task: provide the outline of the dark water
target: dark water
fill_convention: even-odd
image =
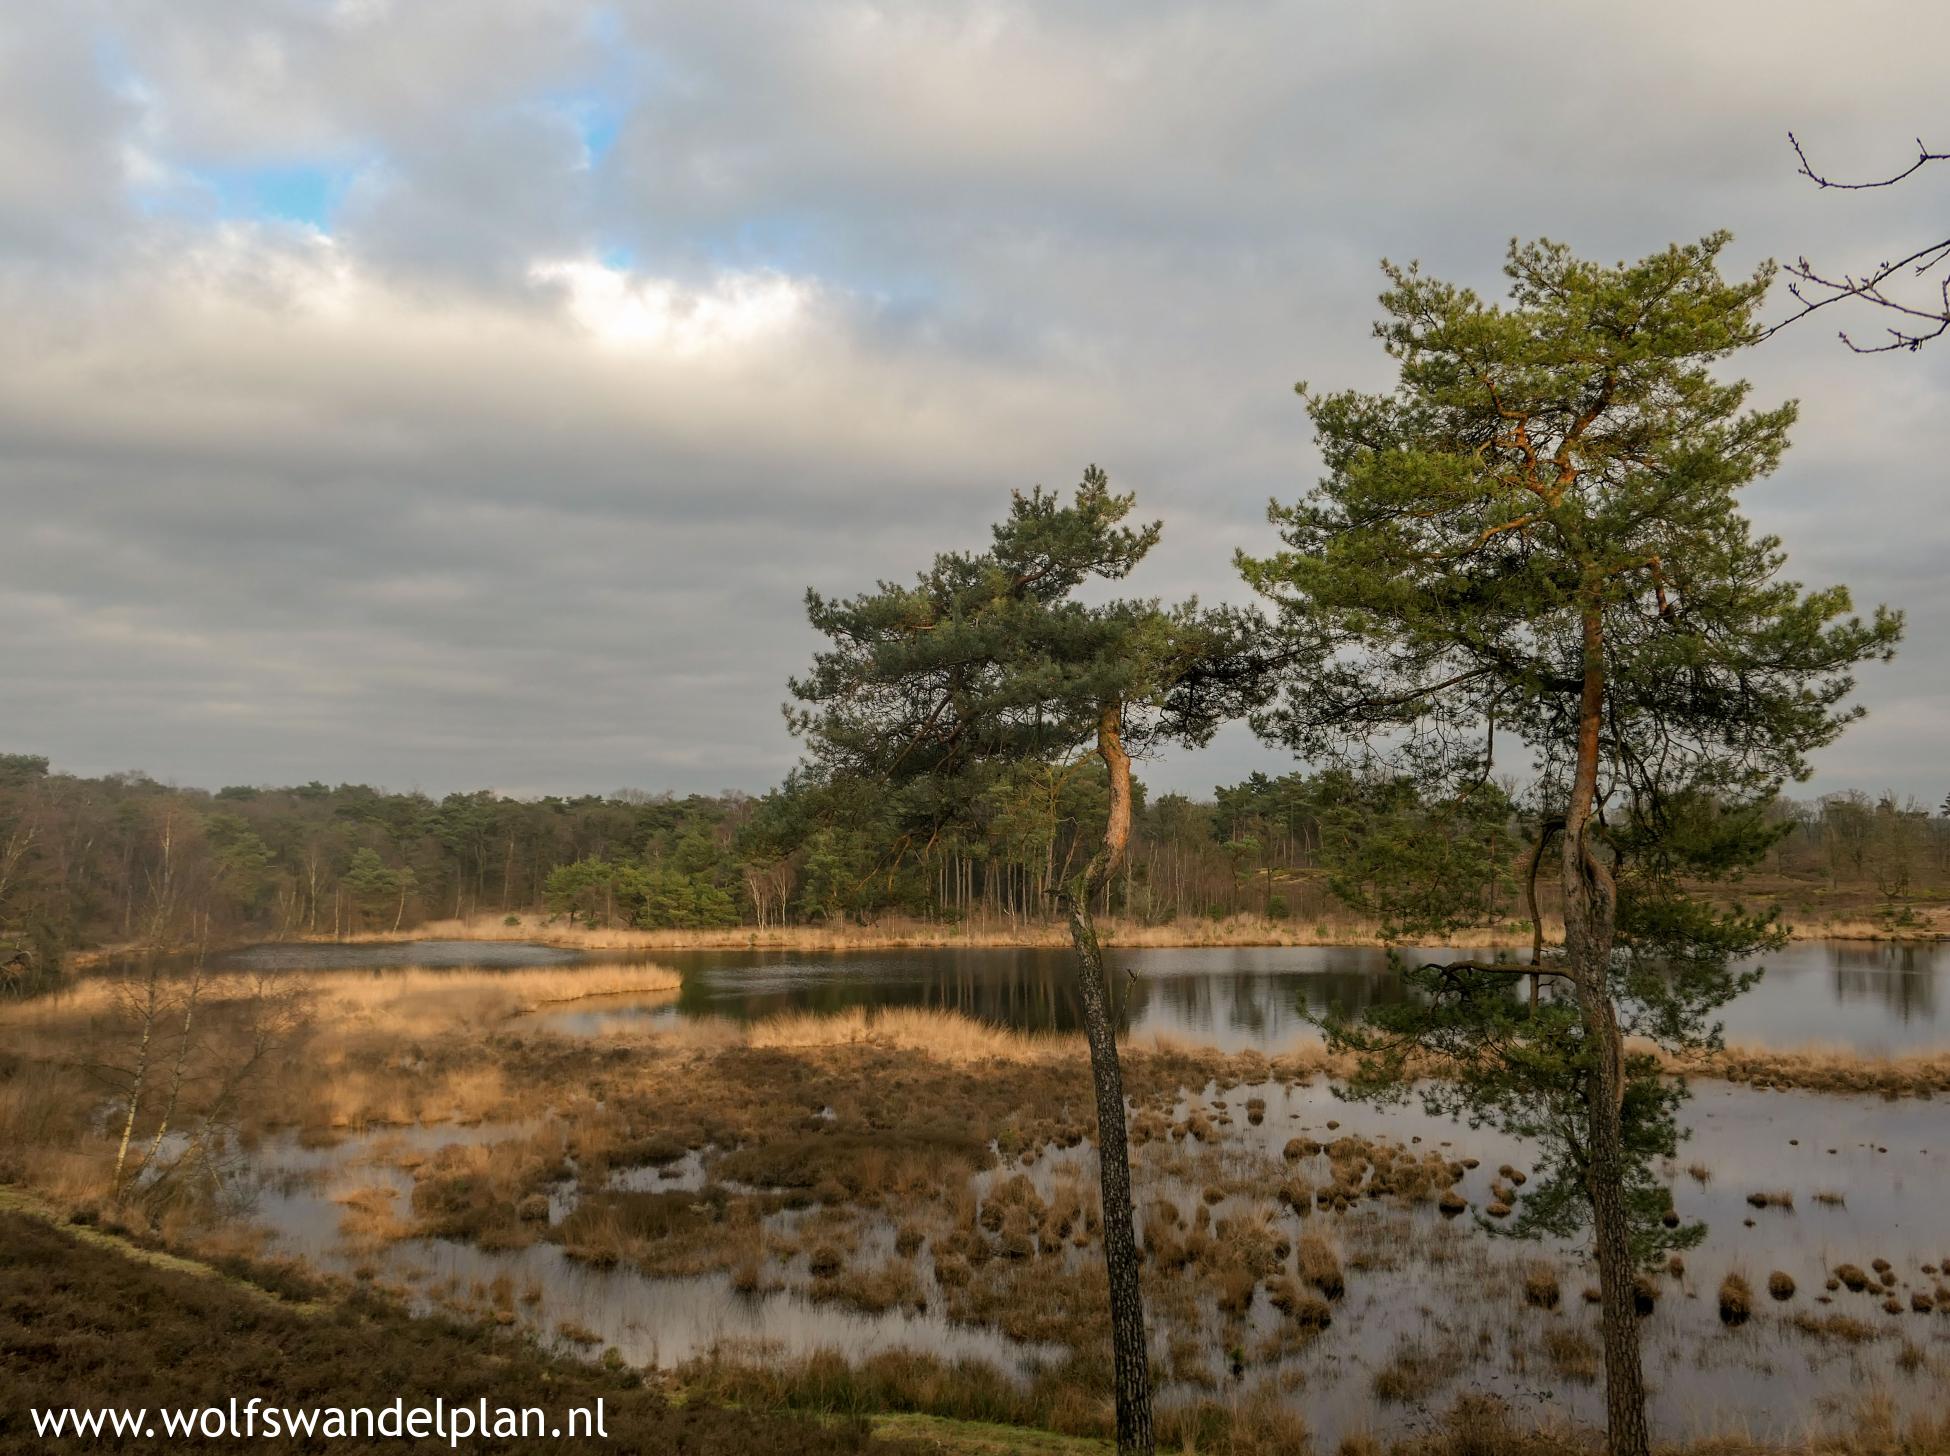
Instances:
[[[573,964],[585,958],[577,951],[531,943],[454,940],[354,943],[281,942],[258,945],[220,957],[220,964],[230,968],[271,971],[494,968],[508,969]]]
[[[1082,1025],[1070,956],[1056,949],[977,950],[923,949],[833,954],[755,951],[688,952],[655,957],[683,973],[684,985],[675,1001],[643,1008],[643,1014],[755,1019],[787,1011],[838,1012],[854,1008],[920,1007],[950,1010],[1020,1029],[1073,1031]],[[1111,952],[1122,1026],[1137,1040],[1159,1034],[1232,1049],[1281,1047],[1313,1030],[1308,1016],[1330,1011],[1349,1014],[1402,998],[1406,991],[1383,951],[1361,947],[1147,949]],[[1834,1045],[1877,1054],[1950,1047],[1950,950],[1937,944],[1798,943],[1765,958],[1762,981],[1721,1013],[1730,1041],[1779,1047]],[[558,1025],[602,1014],[565,1012]],[[1427,959],[1460,958],[1464,952],[1428,951]]]
[[[682,973],[679,995],[635,1008],[616,1003],[555,1013],[550,1022],[575,1029],[616,1013],[755,1020],[784,1012],[838,1013],[858,1008],[918,1007],[953,1011],[1018,1029],[1069,1032],[1082,1026],[1072,962],[1066,949],[929,949],[840,952],[733,950],[584,955],[554,947],[510,942],[423,941],[388,944],[282,944],[259,946],[225,958],[228,964],[271,970],[316,971],[477,966],[512,968],[589,962],[654,961]],[[1162,1035],[1233,1049],[1278,1049],[1313,1030],[1309,1017],[1327,1011],[1349,1014],[1400,999],[1406,991],[1384,952],[1367,946],[1111,950],[1113,990],[1121,1027],[1137,1040]],[[1799,942],[1764,958],[1761,983],[1721,1011],[1729,1041],[1781,1048],[1828,1045],[1879,1055],[1950,1047],[1950,943]],[[1430,950],[1406,954],[1432,960],[1462,958],[1469,952]]]

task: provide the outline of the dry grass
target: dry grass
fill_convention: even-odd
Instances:
[[[57,1449],[292,1450],[300,1445],[279,1440],[35,1441],[19,1431],[31,1407],[220,1407],[243,1391],[317,1408],[430,1407],[439,1398],[451,1409],[478,1401],[558,1411],[603,1400],[611,1447],[617,1451],[685,1452],[689,1456],[922,1456],[920,1446],[876,1442],[864,1428],[672,1402],[634,1373],[542,1354],[534,1344],[497,1332],[496,1324],[409,1318],[398,1305],[369,1289],[333,1291],[274,1266],[238,1263],[223,1271],[0,1210],[0,1404],[9,1414],[0,1447],[8,1451]],[[510,1456],[558,1456],[578,1443],[535,1438],[478,1443]],[[405,1449],[401,1440],[355,1437],[312,1445],[350,1456],[376,1456]],[[483,1293],[495,1308],[512,1292],[489,1286]],[[569,1327],[579,1343],[593,1332]]]
[[[1758,1087],[1915,1096],[1950,1093],[1950,1051],[1912,1053],[1891,1057],[1868,1056],[1853,1049],[1818,1046],[1787,1050],[1740,1046],[1680,1056],[1661,1052],[1651,1044],[1634,1040],[1632,1048],[1658,1056],[1667,1071],[1749,1084]]]
[[[379,976],[368,970],[316,971],[282,977],[284,983],[301,989],[314,1020],[342,1032],[410,1030],[417,1033],[486,1026],[554,1005],[596,998],[674,994],[683,984],[677,971],[658,965],[605,963],[548,968],[502,969],[479,967],[389,970]],[[106,976],[74,980],[52,996],[0,1006],[0,1028],[21,1031],[71,1032],[114,1013],[120,993],[119,982]],[[210,981],[202,994],[206,1002],[230,1001],[245,993],[244,977],[230,974]]]
[[[708,930],[652,930],[574,925],[562,917],[528,914],[508,925],[505,915],[426,921],[405,934],[361,933],[338,938],[360,943],[390,943],[405,940],[466,940],[541,943],[588,950],[668,950],[733,948],[811,950],[937,947],[1033,947],[1070,945],[1064,922],[1002,921],[952,924],[890,916],[866,926],[727,927]],[[1384,945],[1381,923],[1343,913],[1323,918],[1272,920],[1248,913],[1217,919],[1202,917],[1155,925],[1111,916],[1098,920],[1100,940],[1115,947]],[[1528,931],[1488,928],[1463,930],[1437,943],[1463,948],[1503,948],[1529,944]]]
[[[1543,1351],[1553,1370],[1563,1378],[1582,1384],[1593,1384],[1598,1379],[1601,1363],[1601,1348],[1589,1332],[1575,1326],[1555,1324],[1548,1328],[1542,1338]]]
[[[310,978],[323,1011],[350,1027],[378,1029],[405,1019],[424,1029],[430,1021],[480,1026],[566,1002],[675,993],[682,979],[667,967],[610,965],[513,971],[473,970],[335,974]],[[1038,1060],[1054,1054],[1072,1055],[1081,1044],[1080,1035],[1025,1034],[950,1012],[914,1008],[852,1009],[836,1015],[790,1013],[748,1025],[708,1018],[648,1023],[639,1016],[620,1016],[595,1028],[602,1038],[654,1036],[664,1042],[706,1051],[732,1045],[793,1049],[867,1044],[923,1052],[947,1060]],[[1731,1047],[1698,1057],[1666,1060],[1673,1071],[1769,1086],[1917,1094],[1950,1090],[1950,1051],[1879,1059],[1844,1049],[1814,1049],[1790,1052]],[[0,1023],[90,1014],[105,1007],[108,991],[102,982],[82,982],[81,989],[1,1013]],[[1277,1056],[1308,1059],[1311,1071],[1345,1071],[1341,1061],[1327,1057],[1316,1035],[1302,1033]],[[1197,1056],[1209,1049],[1159,1036],[1139,1047],[1159,1054]],[[1768,1194],[1767,1203],[1792,1207],[1791,1195]],[[1431,1063],[1420,1070],[1439,1076],[1442,1069]]]
[[[1804,1311],[1792,1316],[1788,1323],[1799,1332],[1814,1338],[1854,1344],[1877,1340],[1884,1334],[1884,1328],[1846,1314],[1834,1313],[1816,1314]]]
[[[1546,1263],[1534,1262],[1525,1269],[1522,1282],[1523,1301],[1528,1306],[1548,1310],[1556,1309],[1561,1300],[1561,1288],[1556,1270]]]
[[[354,1246],[371,1246],[389,1243],[412,1234],[412,1226],[395,1212],[396,1195],[394,1189],[383,1184],[364,1187],[345,1190],[333,1195],[333,1202],[344,1208],[338,1224],[341,1236]]]
[[[1345,1278],[1339,1250],[1324,1236],[1310,1233],[1300,1236],[1297,1265],[1300,1277],[1316,1288],[1329,1300],[1339,1299],[1345,1291]]]
[[[1434,1343],[1421,1336],[1405,1336],[1397,1341],[1386,1364],[1374,1374],[1372,1385],[1375,1396],[1383,1402],[1424,1401],[1434,1391],[1458,1374],[1463,1364],[1463,1351],[1452,1342]]]
[[[1839,1412],[1832,1427],[1811,1432],[1785,1445],[1763,1441],[1739,1433],[1711,1436],[1683,1444],[1654,1447],[1665,1456],[1937,1456],[1950,1451],[1950,1417],[1934,1412],[1905,1418],[1886,1394],[1871,1394]],[[1597,1431],[1561,1424],[1533,1425],[1493,1396],[1473,1395],[1459,1399],[1431,1430],[1402,1437],[1387,1445],[1363,1435],[1343,1445],[1340,1456],[1600,1456],[1603,1439]]]
[[[1747,1279],[1739,1271],[1730,1271],[1724,1277],[1718,1289],[1718,1311],[1721,1322],[1730,1327],[1742,1325],[1751,1317],[1753,1302],[1752,1289]]]
[[[745,1293],[780,1287],[862,1311],[929,1307],[950,1320],[1061,1347],[1074,1367],[1017,1410],[1041,1424],[1101,1431],[1104,1275],[1088,1248],[1103,1236],[1091,1179],[1062,1157],[1094,1131],[1092,1088],[1080,1038],[1017,1033],[942,1011],[786,1017],[749,1025],[634,1019],[629,1033],[586,1039],[509,1013],[558,999],[645,991],[600,974],[646,975],[643,968],[610,966],[524,972],[418,972],[316,977],[313,1041],[251,1106],[252,1134],[286,1130],[325,1139],[336,1129],[439,1119],[526,1122],[530,1131],[483,1127],[478,1144],[452,1147],[415,1164],[407,1137],[381,1158],[414,1173],[414,1226],[495,1249],[549,1241],[577,1259],[660,1275],[719,1270]],[[1253,1111],[1283,1119],[1277,1088],[1327,1068],[1317,1049],[1284,1060],[1161,1043],[1130,1048],[1125,1065],[1148,1254],[1170,1241],[1175,1252],[1147,1260],[1143,1278],[1154,1319],[1168,1338],[1203,1338],[1216,1391],[1226,1389],[1220,1362],[1278,1364],[1320,1337],[1351,1271],[1384,1269],[1436,1255],[1403,1238],[1411,1213],[1450,1190],[1474,1159],[1329,1128],[1304,1181],[1296,1182],[1272,1129],[1244,1136]],[[1401,1347],[1377,1384],[1417,1400],[1477,1355],[1444,1332]],[[344,1220],[361,1241],[396,1237],[401,1202],[376,1187],[342,1194]],[[61,1112],[27,1095],[20,1076],[0,1082],[0,1120],[29,1130]],[[706,1178],[683,1193],[617,1171],[664,1167],[681,1158]],[[545,1207],[565,1179],[578,1184],[574,1212],[551,1228]],[[1574,1335],[1544,1353],[1571,1380],[1584,1361]],[[1561,1314],[1525,1319],[1522,1348],[1573,1321]],[[1261,1291],[1283,1318],[1239,1333]],[[1322,1197],[1362,1208],[1352,1217],[1302,1212]],[[487,1291],[494,1317],[511,1313],[512,1291]],[[1201,1431],[1210,1416],[1191,1406],[1173,1418]],[[1431,1216],[1437,1244],[1462,1237]],[[1493,1286],[1508,1311],[1515,1280]],[[1291,1213],[1273,1203],[1292,1184]]]

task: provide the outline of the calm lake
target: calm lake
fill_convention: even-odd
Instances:
[[[836,1013],[854,1008],[925,1007],[950,1010],[1020,1029],[1070,1031],[1081,1025],[1069,953],[1054,949],[906,949],[843,953],[760,951],[668,952],[642,957],[675,968],[685,979],[679,996],[636,1009],[643,1016],[758,1018],[786,1012]],[[1113,950],[1122,1027],[1138,1040],[1161,1034],[1234,1050],[1279,1048],[1310,1031],[1309,1014],[1356,1011],[1403,996],[1402,980],[1382,951],[1362,946]],[[1721,1014],[1729,1041],[1782,1048],[1829,1044],[1880,1055],[1950,1047],[1950,948],[1933,943],[1802,942],[1764,958],[1765,976]],[[416,946],[274,946],[245,954],[292,968],[461,964],[532,965],[561,963],[566,953],[540,945],[424,943]],[[550,1022],[571,1029],[630,1008],[607,1002],[599,1009],[556,1012]],[[1460,958],[1464,952],[1429,951],[1427,959]]]

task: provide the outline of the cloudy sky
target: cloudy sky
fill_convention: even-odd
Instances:
[[[1950,6],[1785,0],[1419,3],[868,0],[64,0],[0,13],[0,748],[44,752],[76,772],[138,767],[185,784],[352,779],[432,791],[764,788],[794,757],[777,705],[813,646],[799,598],[908,574],[938,548],[978,544],[1013,486],[1070,484],[1094,460],[1167,524],[1140,588],[1238,598],[1230,553],[1269,544],[1265,500],[1304,491],[1318,467],[1292,383],[1377,386],[1387,374],[1370,332],[1381,255],[1494,289],[1507,239],[1544,233],[1612,259],[1730,226],[1740,268],[1772,255],[1859,266],[1950,232],[1950,169],[1890,192],[1820,193],[1793,172],[1789,128],[1836,174],[1876,174],[1907,162],[1917,136],[1950,145],[1941,81]],[[1943,798],[1950,699],[1950,341],[1931,354],[1856,358],[1811,320],[1753,352],[1757,399],[1805,402],[1790,463],[1750,497],[1755,517],[1787,539],[1796,575],[1907,608],[1911,635],[1898,664],[1863,674],[1868,720],[1822,757],[1816,790],[1852,785]],[[1146,777],[1192,791],[1282,760],[1239,731]]]

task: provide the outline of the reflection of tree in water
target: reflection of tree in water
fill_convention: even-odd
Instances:
[[[663,958],[685,973],[679,1013],[753,1019],[788,1012],[837,1013],[895,1007],[939,1009],[1026,1031],[1076,1032],[1082,1024],[1072,957],[1066,949],[933,949],[826,957],[785,952],[715,952]],[[1407,989],[1379,951],[1348,949],[1294,952],[1242,951],[1233,959],[1258,963],[1238,969],[1219,954],[1111,951],[1113,1024],[1141,1039],[1151,1032],[1213,1038],[1222,1044],[1277,1046],[1306,1030],[1312,1017],[1329,1011],[1352,1017],[1404,998]],[[1928,944],[1840,943],[1813,948],[1795,969],[1812,977],[1827,973],[1835,1002],[1880,1007],[1891,1021],[1928,1024],[1937,1018],[1938,983],[1950,956]],[[1468,952],[1423,951],[1408,954],[1439,960]],[[1511,995],[1526,993],[1521,978],[1512,978]],[[1769,994],[1765,980],[1753,996],[1762,1004]],[[1126,963],[1139,968],[1135,980],[1124,972]]]
[[[1023,1030],[1069,1032],[1083,1025],[1073,963],[1067,950],[1025,950],[1013,953],[943,950],[819,962],[787,955],[698,958],[679,965],[685,976],[677,1007],[684,1015],[722,1015],[749,1021],[785,1012],[836,1014],[854,1009],[917,1008],[941,1010]],[[1120,1029],[1128,1024],[1125,986],[1113,987],[1113,1014]],[[1141,1006],[1143,987],[1135,989]]]
[[[1263,1043],[1283,1039],[1311,1024],[1309,1017],[1330,1011],[1353,1015],[1371,1006],[1397,1001],[1405,994],[1401,978],[1383,964],[1371,969],[1274,972],[1239,971],[1152,976],[1138,985],[1165,1015],[1156,1019],[1196,1030],[1215,1030],[1222,1026]]]
[[[781,953],[718,953],[672,958],[685,978],[676,1006],[683,1015],[717,1015],[749,1020],[789,1012],[835,1014],[858,1008],[912,1007],[942,1010],[1024,1030],[1068,1032],[1082,1028],[1074,966],[1069,951],[1029,949],[1014,952],[934,950],[828,960]],[[1112,1015],[1118,1029],[1230,1033],[1243,1040],[1266,1043],[1285,1039],[1309,1024],[1309,1016],[1330,1010],[1353,1014],[1404,995],[1401,980],[1377,954],[1349,968],[1276,970],[1150,970],[1127,976],[1113,950]]]
[[[1937,979],[1943,959],[1937,946],[1906,943],[1842,943],[1831,946],[1834,991],[1837,1002],[1866,1001],[1880,1002],[1893,1018],[1903,1023],[1936,1019]]]

